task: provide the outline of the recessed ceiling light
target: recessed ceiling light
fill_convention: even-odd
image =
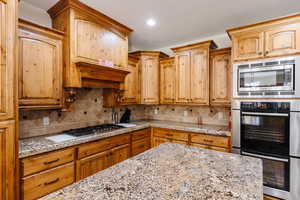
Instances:
[[[146,23],[147,23],[147,25],[152,27],[156,25],[156,21],[153,19],[148,19]]]

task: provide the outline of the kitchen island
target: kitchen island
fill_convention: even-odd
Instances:
[[[40,199],[45,200],[129,200],[184,200],[201,199],[222,200],[263,200],[262,162],[258,159],[232,154],[190,147],[184,145],[169,143],[165,143],[157,147],[147,151],[123,162],[49,195]]]

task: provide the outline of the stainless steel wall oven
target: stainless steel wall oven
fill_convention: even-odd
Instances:
[[[269,195],[283,199],[287,199],[296,200],[300,199],[300,101],[289,101],[279,102],[275,100],[263,101],[247,100],[249,101],[234,101],[232,106],[233,120],[233,147],[235,151],[243,155],[255,157],[262,159],[263,163],[263,172],[264,192]]]

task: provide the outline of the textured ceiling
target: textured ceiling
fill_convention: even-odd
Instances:
[[[244,0],[125,0],[81,0],[81,1],[126,25],[135,30],[130,39],[133,47],[140,49],[156,49],[182,42],[184,42],[223,33],[226,29],[234,27],[253,23],[267,19],[288,15],[299,12],[300,4],[300,0],[252,0],[248,1]],[[56,0],[23,0],[35,6],[46,10],[58,1]],[[146,22],[148,18],[154,18],[157,22],[156,27],[147,27]]]

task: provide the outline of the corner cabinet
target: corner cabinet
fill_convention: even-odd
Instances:
[[[181,104],[204,105],[209,105],[209,50],[217,47],[213,41],[209,41],[171,49],[175,52],[176,78],[176,93],[175,91],[176,99],[176,103]]]
[[[231,101],[232,81],[232,77],[231,72],[232,74],[231,65],[231,48],[227,48],[225,49],[211,50],[210,55],[210,103],[211,105],[215,105],[230,106]]]
[[[176,72],[175,65],[175,61],[174,57],[170,58],[164,58],[160,60],[160,103],[163,104],[171,104],[175,103],[175,82],[176,84],[175,76]]]
[[[300,14],[297,15],[275,19],[263,22],[256,24],[231,29],[227,31],[231,38],[233,43],[232,56],[234,62],[252,60],[265,58],[269,58],[281,56],[286,56],[300,54],[300,45],[298,41],[300,40]]]
[[[140,103],[143,104],[159,104],[159,59],[162,58],[169,57],[161,52],[151,51],[139,51],[137,52],[133,52],[129,55],[134,56],[140,59],[140,83],[141,99]]]
[[[19,107],[23,109],[28,109],[59,108],[62,106],[63,74],[63,64],[62,53],[63,49],[62,44],[64,35],[61,32],[30,23],[23,20],[19,20]]]

